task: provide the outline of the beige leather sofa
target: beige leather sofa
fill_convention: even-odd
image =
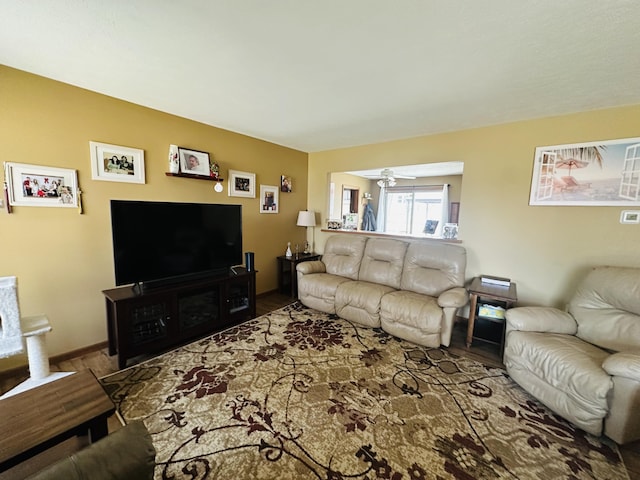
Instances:
[[[510,376],[526,390],[559,415],[591,434],[598,435],[604,434],[620,444],[640,439],[640,268],[598,267],[589,272],[570,301],[567,312],[547,307],[521,307],[508,310],[506,314],[506,332],[504,362]]]
[[[449,346],[456,310],[466,305],[469,296],[464,288],[466,261],[466,250],[461,246],[433,240],[419,240],[407,241],[350,234],[333,235],[327,240],[321,260],[297,264],[299,300],[306,306],[328,313],[332,313],[358,324],[370,327],[381,327],[391,334],[428,347]]]

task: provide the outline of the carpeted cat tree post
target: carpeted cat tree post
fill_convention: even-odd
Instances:
[[[18,302],[17,297],[17,286],[16,277],[0,277],[0,358],[6,358],[23,352],[22,335]]]
[[[49,360],[46,348],[45,334],[53,330],[45,314],[26,317],[20,317],[17,289],[17,280],[15,276],[9,277],[0,277],[0,358],[5,358],[22,353],[24,350],[22,337],[26,339],[30,378],[0,397],[5,398],[68,375],[74,372],[50,372]]]

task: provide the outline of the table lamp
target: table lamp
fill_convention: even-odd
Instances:
[[[297,226],[312,227],[312,247],[315,240],[314,238],[315,232],[314,228],[316,224],[315,219],[315,211],[300,211],[298,215],[297,222]],[[309,241],[305,241],[305,245],[304,252],[306,254],[310,253]]]

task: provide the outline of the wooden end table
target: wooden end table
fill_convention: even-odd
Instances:
[[[90,442],[95,442],[108,434],[107,418],[115,412],[115,406],[94,375],[90,370],[84,370],[4,399],[0,400],[0,423],[2,430],[0,437],[0,473],[61,442],[75,436],[88,435]]]
[[[468,288],[470,296],[470,308],[467,332],[466,343],[467,348],[471,347],[473,339],[477,339],[483,341],[500,345],[501,354],[504,347],[505,319],[495,318],[478,314],[479,306],[479,300],[484,303],[495,306],[500,306],[506,309],[511,308],[517,301],[517,293],[516,284],[511,282],[509,286],[501,286],[486,284],[482,282],[480,277],[475,277]],[[475,332],[476,326],[476,319],[481,318],[489,327],[494,326],[500,329],[499,337],[489,338],[481,336],[479,332]]]
[[[277,257],[278,263],[278,280],[279,292],[290,296],[296,298],[298,293],[297,290],[297,275],[296,268],[297,264],[306,261],[311,261],[320,259],[321,255],[312,253],[305,254],[301,253],[290,257],[284,256]]]

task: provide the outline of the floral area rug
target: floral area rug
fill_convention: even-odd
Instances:
[[[144,419],[157,451],[155,479],[364,479],[629,479],[616,445],[606,438],[596,438],[576,428],[550,412],[509,379],[506,372],[449,353],[444,349],[426,349],[393,337],[378,329],[362,328],[344,320],[294,304],[101,379],[125,421]]]

